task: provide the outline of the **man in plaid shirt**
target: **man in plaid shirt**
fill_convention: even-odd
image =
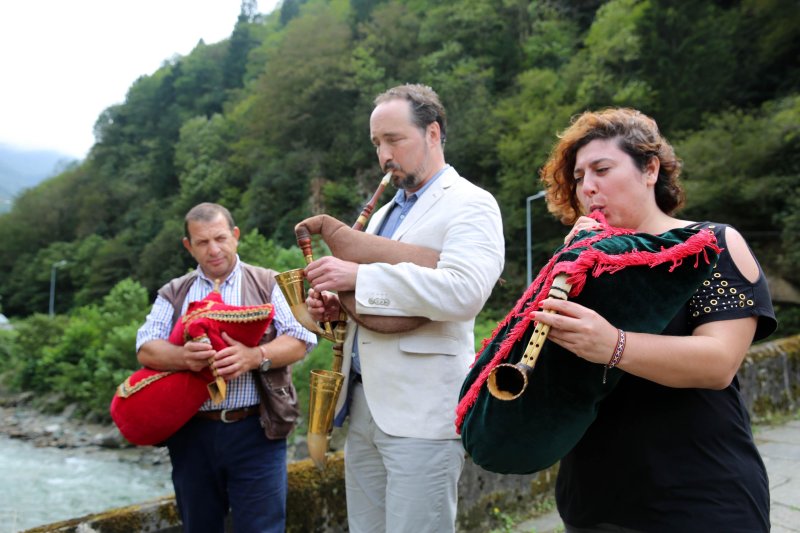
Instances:
[[[271,342],[250,348],[223,332],[223,337],[229,346],[217,352],[207,343],[190,341],[181,346],[167,342],[176,310],[161,290],[137,337],[137,357],[142,365],[159,370],[184,370],[199,371],[207,367],[211,358],[217,373],[227,381],[227,394],[223,403],[213,404],[209,399],[188,423],[166,441],[173,468],[173,482],[185,533],[223,531],[226,515],[231,510],[235,532],[284,532],[287,484],[286,439],[271,440],[266,437],[258,418],[260,398],[253,372],[285,367],[301,359],[316,343],[316,337],[295,320],[281,291],[275,286],[271,292],[276,336]],[[189,302],[203,299],[212,291],[217,280],[223,301],[230,305],[243,305],[243,280],[253,279],[245,271],[257,268],[241,262],[237,254],[239,231],[227,209],[218,204],[202,203],[193,208],[186,214],[184,246],[199,264],[179,313],[184,314]]]

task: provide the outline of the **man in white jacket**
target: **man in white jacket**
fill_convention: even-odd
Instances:
[[[374,215],[365,231],[389,238],[431,248],[441,252],[436,269],[406,263],[391,265],[386,263],[358,264],[331,257],[320,258],[305,269],[311,288],[307,302],[314,319],[327,320],[338,316],[338,299],[331,291],[355,291],[357,313],[370,315],[427,317],[432,321],[412,331],[399,334],[380,334],[349,322],[344,351],[343,371],[347,379],[336,411],[339,424],[349,412],[350,422],[345,447],[345,463],[348,519],[350,532],[443,532],[455,530],[457,483],[464,464],[464,453],[453,422],[460,387],[474,357],[474,319],[486,301],[504,266],[504,242],[500,212],[493,195],[465,180],[444,159],[446,115],[437,95],[429,86],[402,85],[377,96],[370,120],[371,137],[383,172],[392,171],[397,196]]]

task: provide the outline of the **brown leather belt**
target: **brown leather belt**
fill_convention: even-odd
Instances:
[[[239,421],[251,416],[259,414],[259,405],[254,405],[243,408],[222,410],[198,411],[194,416],[199,418],[227,423],[231,423]]]

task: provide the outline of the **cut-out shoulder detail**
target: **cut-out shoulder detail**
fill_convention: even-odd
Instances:
[[[726,226],[725,231],[725,238],[727,245],[728,251],[736,267],[745,278],[752,283],[756,282],[760,274],[757,263],[749,247],[740,233],[730,226]]]
[[[717,238],[718,244],[723,250],[718,259],[711,277],[705,281],[691,299],[687,308],[686,325],[689,331],[704,323],[719,320],[727,320],[753,316],[758,317],[758,324],[754,340],[761,340],[773,332],[777,325],[765,276],[748,246],[739,232],[725,224],[710,222],[698,222],[687,227],[694,229],[707,229],[713,231]]]

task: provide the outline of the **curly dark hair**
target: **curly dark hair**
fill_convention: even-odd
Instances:
[[[577,183],[573,174],[578,150],[595,139],[615,139],[620,149],[629,155],[638,169],[643,172],[653,157],[659,158],[660,166],[655,191],[656,203],[664,213],[671,215],[685,203],[685,194],[679,179],[682,163],[676,156],[670,143],[662,136],[654,119],[632,108],[608,108],[600,111],[588,111],[574,117],[569,127],[559,135],[559,140],[553,149],[548,160],[540,170],[540,177],[546,189],[548,209],[565,224],[573,224],[584,212],[577,198]]]

